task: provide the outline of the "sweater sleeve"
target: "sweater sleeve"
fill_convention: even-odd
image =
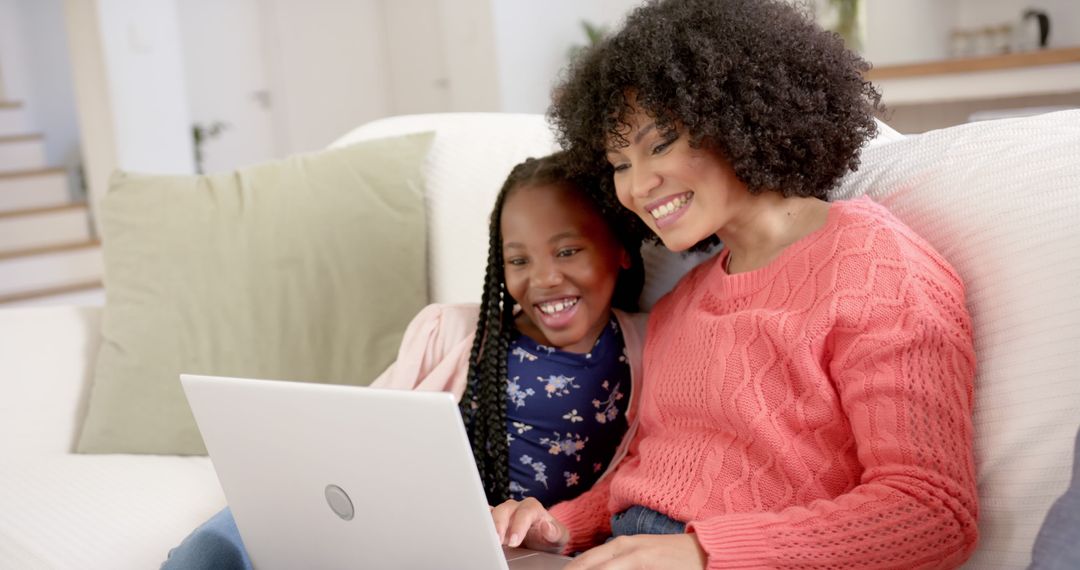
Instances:
[[[422,309],[409,324],[403,336],[396,360],[371,383],[372,387],[389,389],[412,390],[449,391],[459,399],[465,387],[469,356],[479,313],[478,306],[471,304],[433,304]]]
[[[954,568],[969,557],[977,542],[977,504],[972,446],[973,381],[975,364],[970,326],[960,283],[941,285],[938,291],[925,279],[925,290],[902,293],[901,298],[883,299],[871,292],[849,322],[835,329],[831,337],[829,372],[852,431],[851,445],[864,469],[858,483],[844,495],[776,512],[723,515],[689,522],[687,532],[694,532],[708,556],[708,568],[786,567],[879,568]]]
[[[570,539],[563,552],[568,555],[578,552],[582,552],[600,543],[611,534],[609,505],[611,478],[610,474],[597,483],[589,490],[575,498],[552,506],[548,512],[569,529]]]

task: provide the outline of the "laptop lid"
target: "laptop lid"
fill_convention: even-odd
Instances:
[[[508,568],[491,517],[457,406],[449,393],[402,391],[308,383],[181,375],[182,384],[249,554],[256,568]]]

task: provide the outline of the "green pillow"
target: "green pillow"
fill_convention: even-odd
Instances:
[[[206,454],[177,375],[183,373],[366,385],[394,359],[405,326],[427,300],[426,237],[421,167],[434,135],[425,133],[362,143],[217,175],[179,176],[114,175],[99,212],[106,268],[106,304],[93,386],[77,450],[82,453]]]

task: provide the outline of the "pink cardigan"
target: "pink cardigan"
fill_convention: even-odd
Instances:
[[[390,389],[440,391],[451,392],[459,401],[466,386],[469,361],[479,315],[479,306],[475,304],[433,304],[422,309],[407,327],[401,343],[396,361],[371,383],[372,387]],[[648,315],[643,313],[629,314],[614,308],[614,313],[622,331],[631,370],[631,391],[627,414],[629,427],[611,463],[601,480],[611,472],[625,454],[637,425],[637,407],[640,400],[641,358],[644,336]]]
[[[610,515],[640,504],[686,522],[708,555],[708,568],[952,568],[963,562],[975,548],[978,532],[972,417],[975,358],[963,283],[940,255],[881,206],[867,199],[832,203],[826,226],[792,245],[767,267],[729,276],[723,269],[726,253],[693,269],[652,311],[643,359],[647,385],[640,403],[637,436],[619,470],[576,499],[555,505],[550,512],[571,530],[570,551],[587,549],[610,534]]]

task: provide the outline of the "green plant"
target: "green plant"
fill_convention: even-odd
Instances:
[[[832,30],[843,38],[851,50],[861,52],[863,47],[861,12],[863,8],[863,0],[829,0],[830,7],[835,11],[836,20]]]
[[[586,36],[587,43],[584,45],[576,44],[571,46],[568,51],[568,60],[573,61],[583,50],[596,45],[602,41],[608,32],[607,27],[595,25],[582,19],[580,23]]]
[[[229,128],[229,124],[222,121],[214,121],[208,124],[193,123],[192,128],[192,134],[196,173],[203,174],[203,145],[210,139],[216,138]]]

